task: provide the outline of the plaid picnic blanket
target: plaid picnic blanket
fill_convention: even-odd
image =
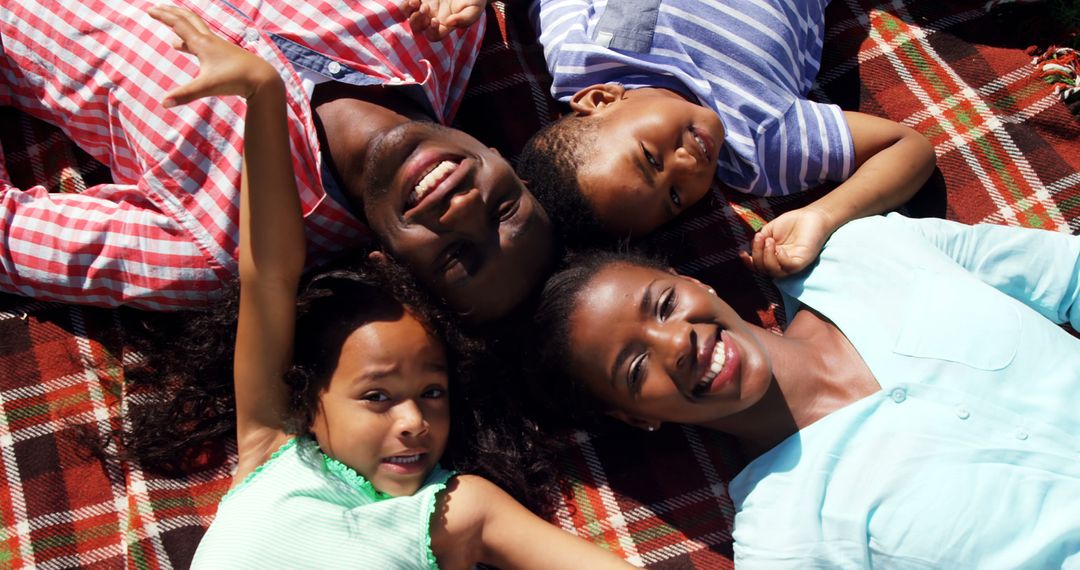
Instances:
[[[124,370],[141,357],[125,344],[125,327],[132,326],[131,312],[59,305],[0,295],[0,568],[161,568],[186,567],[228,484],[231,462],[186,478],[169,478],[146,472],[137,464],[91,453],[91,448],[124,420],[124,410],[139,402],[124,389]],[[942,0],[835,0],[829,9],[823,68],[813,93],[816,98],[897,120],[922,132],[935,144],[940,171],[907,209],[914,215],[935,215],[970,223],[985,222],[1033,227],[1080,234],[1080,123],[1035,72],[1027,45],[1051,43],[1055,38],[1025,37],[1025,30],[985,10],[983,3]],[[558,464],[565,482],[555,524],[607,547],[635,564],[657,568],[730,568],[732,507],[725,484],[745,463],[731,440],[718,433],[670,425],[651,435],[613,424],[568,434],[571,445]],[[525,14],[525,1],[489,5],[489,32],[458,122],[512,158],[532,131],[559,114],[560,108],[547,96],[547,78]],[[673,265],[712,284],[748,318],[777,327],[779,296],[766,280],[743,271],[735,252],[767,218],[809,200],[810,196],[767,201],[717,191],[682,223],[654,239],[652,244],[672,254]],[[76,192],[109,173],[71,145],[56,130],[9,109],[0,109],[0,137],[12,179],[22,186],[40,182],[57,191]]]

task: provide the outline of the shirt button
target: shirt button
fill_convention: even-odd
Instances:
[[[956,415],[959,419],[964,420],[968,419],[970,416],[970,412],[965,406],[961,405],[955,408]]]
[[[340,63],[336,61],[332,61],[328,64],[327,69],[331,75],[335,76],[339,76],[342,72],[343,69]]]
[[[906,400],[906,391],[902,388],[896,388],[891,391],[890,397],[897,403],[901,403]]]
[[[1022,429],[1017,429],[1014,434],[1015,438],[1022,441],[1027,439],[1030,436],[1027,432]]]
[[[244,37],[247,42],[255,42],[259,37],[258,31],[252,28],[245,29]]]

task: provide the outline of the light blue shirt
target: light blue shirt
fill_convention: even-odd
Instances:
[[[593,84],[615,82],[628,88],[655,87],[669,89],[693,98],[719,115],[725,130],[716,177],[734,189],[759,196],[787,195],[830,181],[844,180],[854,170],[854,146],[846,119],[838,106],[809,101],[806,96],[820,67],[826,0],[537,0],[533,16],[546,61],[553,78],[552,95],[566,102],[579,90]]]
[[[1054,323],[1068,322],[1080,331],[1080,236],[997,226],[967,226],[938,219],[914,220],[895,215],[853,221],[831,236],[818,262],[806,272],[777,282],[790,316],[801,306],[811,307],[833,321],[854,345],[883,389],[808,426],[749,464],[728,487],[737,511],[734,530],[736,566],[743,568],[811,567],[964,568],[1080,568],[1080,342]]]

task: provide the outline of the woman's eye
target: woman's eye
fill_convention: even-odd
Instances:
[[[678,193],[677,188],[673,186],[670,190],[670,198],[672,202],[677,208],[681,208],[682,204],[681,203],[681,199]]]
[[[677,299],[674,289],[667,289],[662,295],[657,306],[657,318],[662,321],[667,319],[671,315],[675,308]]]
[[[641,148],[643,153],[646,160],[652,167],[658,171],[662,171],[662,166],[656,158],[641,144]]]
[[[633,394],[637,392],[647,370],[647,364],[648,358],[646,354],[642,354],[632,362],[627,374],[627,385],[629,392]]]
[[[389,400],[389,398],[386,394],[379,392],[369,392],[361,396],[361,400],[373,402],[381,402]]]

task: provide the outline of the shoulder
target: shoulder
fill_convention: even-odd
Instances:
[[[510,497],[490,481],[476,475],[458,475],[448,481],[444,492],[439,495],[432,517],[430,529],[432,549],[439,561],[440,567],[446,568],[467,567],[479,560],[482,552],[482,531],[493,507],[504,497]]]

